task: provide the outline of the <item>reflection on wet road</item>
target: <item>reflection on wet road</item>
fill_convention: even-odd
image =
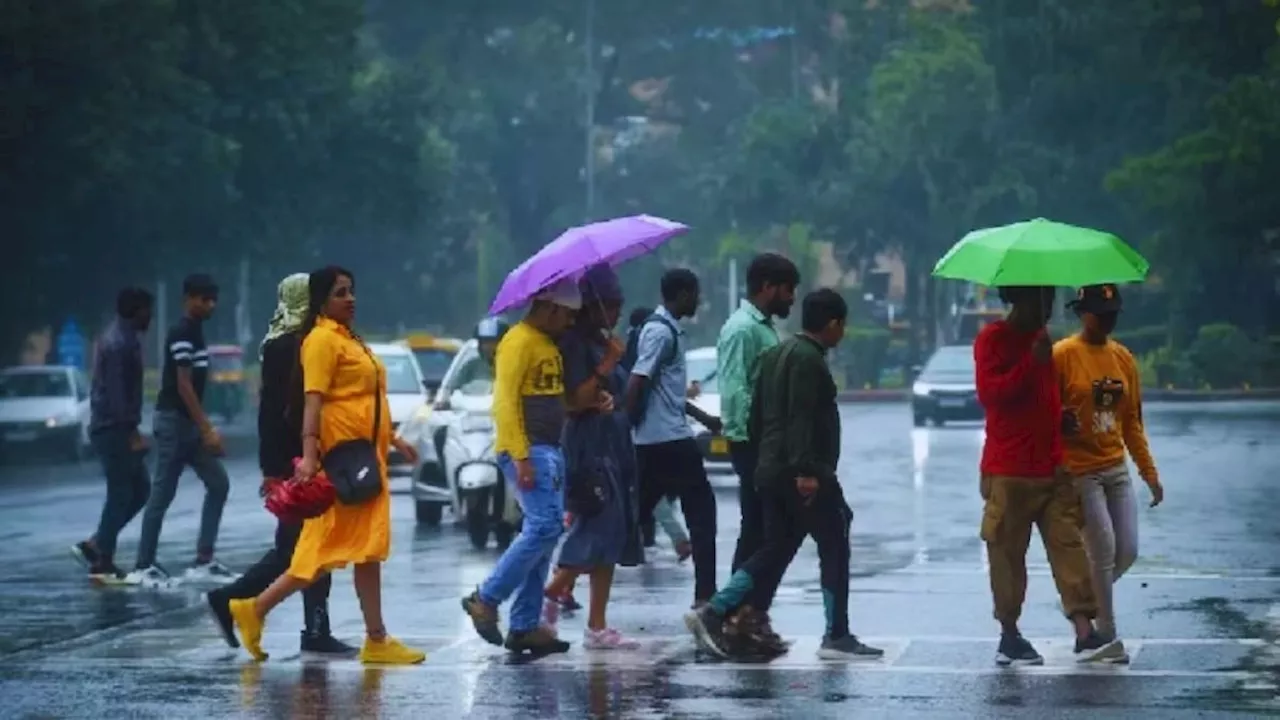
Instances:
[[[1118,615],[1132,659],[1131,666],[1076,666],[1040,545],[1032,544],[1032,579],[1022,628],[1047,658],[1046,667],[1003,672],[992,665],[996,636],[977,525],[980,509],[975,468],[982,432],[977,425],[913,430],[905,406],[863,405],[845,407],[844,484],[854,510],[853,630],[888,651],[883,661],[836,666],[814,658],[822,625],[816,551],[807,544],[791,568],[774,608],[775,628],[797,642],[789,655],[767,666],[711,662],[696,655],[679,619],[691,598],[692,572],[663,547],[649,566],[618,572],[610,623],[644,641],[639,651],[589,654],[578,648],[583,618],[565,619],[560,632],[576,645],[569,655],[519,665],[475,638],[456,604],[491,568],[494,554],[473,552],[461,532],[416,530],[408,497],[395,498],[393,557],[384,570],[386,612],[392,632],[429,650],[423,666],[369,671],[353,661],[314,661],[297,655],[300,601],[294,598],[273,614],[264,645],[273,658],[259,667],[224,647],[206,617],[198,592],[90,589],[65,551],[96,522],[102,490],[93,465],[0,469],[0,696],[10,717],[493,718],[570,717],[1028,717],[1211,717],[1220,713],[1254,717],[1279,713],[1280,517],[1274,497],[1280,457],[1269,445],[1280,433],[1280,404],[1151,406],[1148,429],[1168,494],[1165,506],[1142,512],[1141,559],[1117,590]],[[234,485],[218,553],[226,563],[243,569],[267,546],[273,521],[259,506],[252,460],[229,460]],[[161,562],[181,568],[192,554],[202,487],[186,477],[163,530]],[[348,573],[339,574],[332,597],[338,635],[358,642],[362,629]],[[735,493],[720,490],[719,578],[725,581],[738,524]],[[122,535],[121,560],[131,559],[138,530],[136,522]]]

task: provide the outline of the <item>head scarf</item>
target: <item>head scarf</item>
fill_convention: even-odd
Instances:
[[[614,270],[607,264],[597,264],[588,269],[580,282],[581,293],[584,305],[596,303],[614,303],[621,304],[624,300],[620,281]]]
[[[278,287],[278,303],[261,345],[259,355],[261,360],[262,349],[267,342],[300,328],[306,316],[309,300],[309,275],[305,273],[296,273],[288,276],[281,281]]]

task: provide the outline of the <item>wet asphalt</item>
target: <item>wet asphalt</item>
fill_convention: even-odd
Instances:
[[[430,652],[424,666],[367,670],[354,661],[318,661],[298,656],[301,600],[291,598],[270,617],[265,644],[272,657],[260,666],[224,645],[206,616],[200,590],[101,589],[90,586],[66,549],[93,530],[103,493],[95,464],[53,465],[32,461],[0,469],[0,714],[17,718],[507,718],[918,717],[1159,718],[1280,716],[1280,506],[1275,497],[1280,475],[1280,403],[1151,405],[1148,430],[1168,494],[1164,506],[1141,510],[1141,558],[1117,588],[1120,628],[1133,660],[1129,666],[1079,666],[1071,659],[1070,628],[1061,617],[1041,546],[1035,543],[1023,630],[1047,658],[1044,668],[1000,671],[991,664],[997,638],[977,528],[981,508],[975,471],[982,434],[977,424],[914,430],[902,404],[846,406],[843,484],[854,510],[852,608],[854,632],[888,651],[882,661],[839,664],[814,658],[823,625],[815,549],[805,546],[786,578],[773,612],[776,630],[796,642],[789,655],[766,666],[717,662],[697,655],[680,619],[691,600],[692,574],[662,543],[647,567],[618,570],[610,623],[643,642],[639,651],[589,654],[578,647],[584,618],[563,619],[560,633],[576,645],[568,655],[520,664],[475,638],[456,601],[487,575],[497,551],[475,552],[459,529],[415,529],[410,499],[398,495],[393,502],[393,555],[384,568],[384,607],[391,633]],[[254,561],[269,544],[274,520],[260,507],[248,433],[227,463],[234,482],[218,548],[221,560],[239,570]],[[161,537],[161,563],[178,570],[192,557],[202,488],[191,474],[185,476]],[[719,478],[719,579],[725,581],[739,522],[733,478]],[[357,643],[363,631],[348,571],[337,575],[331,606],[338,635]],[[139,529],[137,520],[121,534],[120,565],[131,560]]]

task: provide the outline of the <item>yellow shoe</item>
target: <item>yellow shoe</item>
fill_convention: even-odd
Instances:
[[[407,647],[393,637],[387,636],[380,641],[376,641],[366,637],[365,641],[359,656],[361,662],[366,664],[401,665],[419,664],[425,661],[427,655],[423,651]]]
[[[260,648],[264,622],[257,615],[254,607],[255,599],[234,599],[229,602],[229,610],[238,634],[244,647],[256,661],[261,662],[266,660],[269,656]]]

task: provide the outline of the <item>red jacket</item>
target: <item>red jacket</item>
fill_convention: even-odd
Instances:
[[[1061,415],[1061,397],[1052,362],[1039,363],[1033,358],[1031,349],[1037,337],[1045,332],[1022,333],[1003,320],[989,323],[979,332],[974,345],[977,393],[986,415],[986,433],[981,462],[982,474],[1051,479],[1062,460]]]

